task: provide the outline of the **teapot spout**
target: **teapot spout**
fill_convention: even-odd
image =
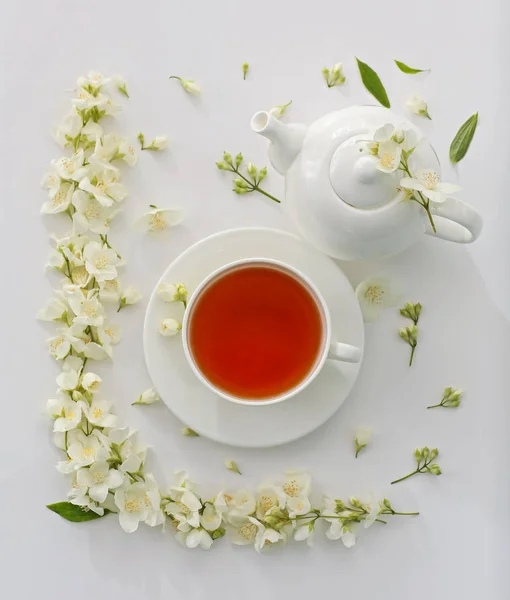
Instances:
[[[302,124],[285,124],[267,112],[263,111],[254,114],[251,120],[251,127],[253,131],[269,139],[272,143],[269,150],[269,154],[270,160],[273,166],[280,174],[284,175],[293,163],[301,150],[307,127]]]

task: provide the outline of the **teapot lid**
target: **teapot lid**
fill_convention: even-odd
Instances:
[[[366,152],[367,135],[361,134],[348,139],[337,148],[333,154],[330,162],[329,175],[330,182],[334,191],[341,200],[353,207],[361,209],[367,209],[376,208],[389,202],[397,196],[400,177],[397,172],[391,173],[381,172],[377,167],[377,158]]]

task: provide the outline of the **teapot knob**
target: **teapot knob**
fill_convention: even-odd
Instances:
[[[365,133],[348,139],[335,150],[330,161],[329,172],[330,183],[335,193],[343,202],[357,209],[372,209],[380,207],[398,198],[398,189],[400,176],[398,172],[388,174],[380,171],[377,167],[377,158],[366,153],[366,144],[367,134]]]
[[[360,183],[368,184],[373,182],[376,178],[378,173],[374,157],[370,156],[361,156],[357,161],[355,165],[355,175],[357,179]]]

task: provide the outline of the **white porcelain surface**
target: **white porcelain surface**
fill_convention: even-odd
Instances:
[[[265,406],[286,400],[300,393],[319,375],[327,359],[352,363],[360,363],[362,356],[362,348],[339,342],[332,342],[332,331],[330,311],[323,296],[311,279],[302,272],[289,264],[272,258],[259,257],[250,257],[236,260],[221,266],[206,276],[190,295],[182,323],[181,337],[184,353],[190,367],[200,381],[213,392],[229,401],[254,408]],[[312,369],[298,385],[275,397],[256,400],[244,399],[219,388],[209,381],[200,370],[193,357],[193,351],[188,340],[188,331],[192,321],[193,307],[202,293],[212,281],[237,268],[250,265],[265,266],[280,269],[301,282],[309,292],[315,300],[322,317],[322,346]],[[239,231],[231,230],[232,237],[243,237],[249,234],[244,230]],[[199,242],[199,251],[209,252],[209,245]],[[285,232],[281,232],[285,237],[289,237]]]
[[[216,394],[201,381],[188,363],[181,341],[177,338],[168,339],[158,334],[158,323],[173,310],[178,316],[179,306],[171,306],[161,301],[156,295],[157,283],[148,305],[144,327],[144,351],[149,374],[162,399],[179,419],[202,435],[229,445],[245,447],[268,447],[281,444],[300,438],[324,423],[343,403],[355,383],[361,363],[355,364],[322,359],[320,372],[297,394],[285,401],[257,407],[258,403],[235,403]],[[185,282],[190,294],[210,275],[229,263],[251,258],[268,258],[287,264],[300,272],[316,286],[330,312],[331,338],[363,348],[363,325],[360,310],[350,283],[341,271],[331,260],[290,234],[277,230],[253,228],[244,228],[221,232],[199,242],[184,252],[171,263],[161,277],[160,281]]]
[[[410,167],[413,172],[420,168],[431,168],[441,173],[436,153],[421,130],[410,121],[381,106],[352,106],[345,109],[327,114],[313,123],[306,131],[301,124],[284,124],[267,113],[256,113],[251,122],[252,130],[272,140],[269,158],[279,172],[285,174],[286,182],[285,208],[303,237],[328,255],[344,260],[369,260],[397,254],[422,238],[425,233],[455,242],[467,243],[475,240],[481,232],[482,220],[476,210],[458,200],[451,203],[448,212],[435,211],[438,216],[438,234],[430,229],[425,211],[415,202],[401,202],[404,193],[397,191],[402,172],[383,174],[376,169],[374,158],[362,151],[377,129],[388,123],[405,130],[414,130],[420,143],[410,158]]]

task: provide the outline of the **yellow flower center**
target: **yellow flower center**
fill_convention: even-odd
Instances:
[[[104,475],[103,474],[99,472],[95,472],[92,477],[94,482],[98,484],[103,483],[105,479]]]
[[[166,222],[163,216],[159,213],[151,214],[150,216],[148,225],[149,231],[160,231],[164,230],[166,226]]]
[[[113,339],[115,337],[114,334],[113,330],[111,328],[107,328],[103,330],[109,337]]]
[[[64,344],[65,339],[62,335],[52,341],[50,345],[50,349],[52,353],[56,353],[59,347],[63,342]]]
[[[136,500],[128,500],[125,504],[125,510],[128,512],[139,512],[140,508],[140,503]]]
[[[107,190],[107,187],[104,181],[98,181],[96,185],[96,187],[99,191],[104,192],[108,191]]]
[[[53,197],[51,201],[51,203],[53,207],[57,207],[64,203],[64,202],[66,198],[66,194],[61,190],[59,190]]]
[[[96,407],[95,407],[92,412],[92,415],[95,420],[99,419],[103,416],[103,412],[100,408]]]
[[[182,514],[187,517],[191,514],[191,512],[189,508],[181,502],[177,502],[177,503]]]
[[[104,286],[104,290],[109,291],[117,291],[118,289],[118,283],[114,280],[109,280],[105,282]]]
[[[99,204],[95,202],[91,202],[88,206],[84,213],[84,214],[87,219],[92,220],[98,218],[99,214],[100,214],[101,208]]]
[[[68,409],[70,410],[64,410],[64,414],[66,419],[72,420],[74,418],[75,414],[75,413],[73,409]]]
[[[95,318],[97,315],[97,308],[93,306],[87,306],[85,307],[84,308],[84,314],[90,318]]]
[[[73,165],[71,160],[67,158],[63,158],[62,160],[61,158],[61,164],[64,169],[67,173],[72,173],[73,169]]]
[[[257,531],[257,526],[252,523],[246,523],[246,524],[239,528],[239,534],[248,541],[250,541],[254,539],[256,535]]]
[[[261,496],[260,500],[259,501],[259,506],[261,510],[264,514],[269,510],[276,504],[273,499],[268,496]]]
[[[430,190],[434,190],[440,181],[439,175],[433,171],[428,171],[421,177],[421,181],[426,188]]]
[[[373,285],[368,287],[364,295],[366,301],[372,304],[381,304],[385,293],[384,289],[381,286]]]
[[[88,273],[85,267],[81,266],[76,268],[72,271],[72,279],[75,284],[80,285],[80,287],[83,287],[86,283],[88,279]]]
[[[283,489],[285,493],[289,496],[294,497],[298,495],[300,490],[300,487],[295,479],[294,479],[287,482],[283,485]]]
[[[85,458],[89,459],[93,458],[94,455],[94,451],[92,447],[87,447],[83,449],[83,454],[85,457]]]
[[[107,266],[108,262],[107,257],[104,255],[100,255],[95,261],[95,267],[98,269],[103,269]]]
[[[392,169],[394,166],[395,160],[395,156],[389,153],[385,153],[380,159],[380,163],[384,168],[388,169]]]

